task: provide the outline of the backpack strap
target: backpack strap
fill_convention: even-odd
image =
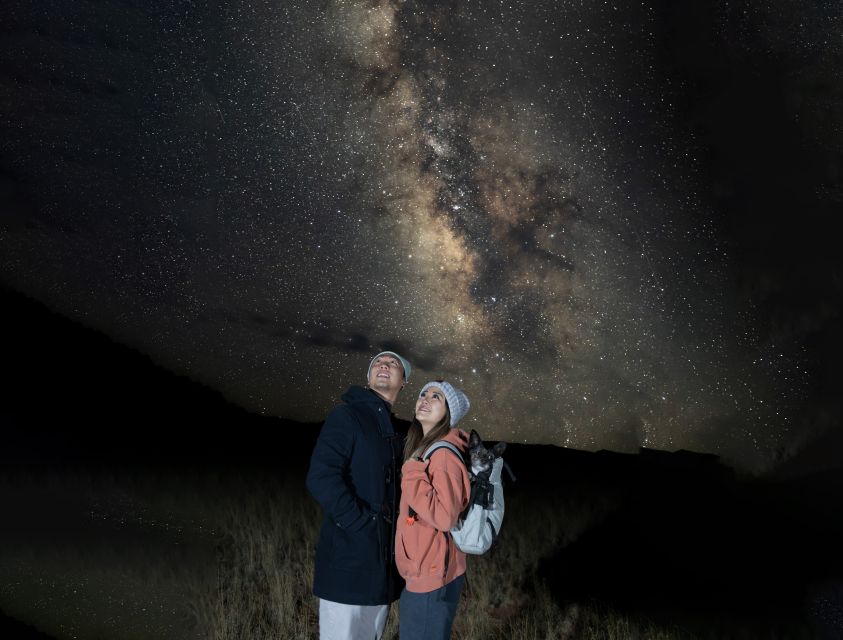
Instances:
[[[444,440],[440,440],[431,444],[424,453],[422,457],[423,462],[429,460],[433,453],[438,450],[444,448],[449,450],[457,456],[461,462],[465,463],[462,452],[453,444]]]
[[[443,440],[439,440],[430,445],[421,458],[422,461],[428,461],[434,452],[440,449],[447,449],[456,455],[461,462],[465,465],[465,461],[461,452],[456,446],[449,442]],[[409,506],[408,521],[416,516],[416,513],[411,506]]]

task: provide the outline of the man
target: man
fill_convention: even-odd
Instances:
[[[410,377],[410,364],[396,352],[386,351],[378,354],[371,360],[367,375],[368,387],[351,386],[342,397],[344,404],[337,407],[328,415],[313,451],[307,476],[307,488],[324,509],[324,517],[316,553],[313,593],[320,599],[320,639],[325,640],[380,639],[383,633],[390,603],[397,599],[404,585],[393,563],[395,526],[398,511],[403,442],[409,423],[393,416],[392,405]]]

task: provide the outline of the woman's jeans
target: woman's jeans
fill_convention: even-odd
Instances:
[[[400,640],[446,640],[450,638],[451,630],[464,580],[464,573],[444,586],[434,591],[426,593],[413,593],[404,589],[400,597]]]

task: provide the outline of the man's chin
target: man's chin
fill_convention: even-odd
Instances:
[[[400,385],[396,390],[396,385],[392,381],[388,380],[377,380],[369,385],[370,389],[389,395],[391,395],[393,392],[400,391]]]

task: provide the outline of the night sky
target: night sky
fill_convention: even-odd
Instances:
[[[652,2],[219,2],[126,3],[10,0],[0,10],[0,278],[3,284],[151,356],[158,364],[210,386],[250,411],[307,421],[320,420],[350,383],[364,383],[367,361],[378,349],[397,349],[414,364],[413,377],[397,408],[407,416],[416,390],[430,377],[447,377],[473,400],[466,424],[492,439],[633,451],[641,446],[711,452],[748,469],[768,468],[839,424],[841,270],[835,221],[842,211],[843,87],[843,4],[828,1]]]

